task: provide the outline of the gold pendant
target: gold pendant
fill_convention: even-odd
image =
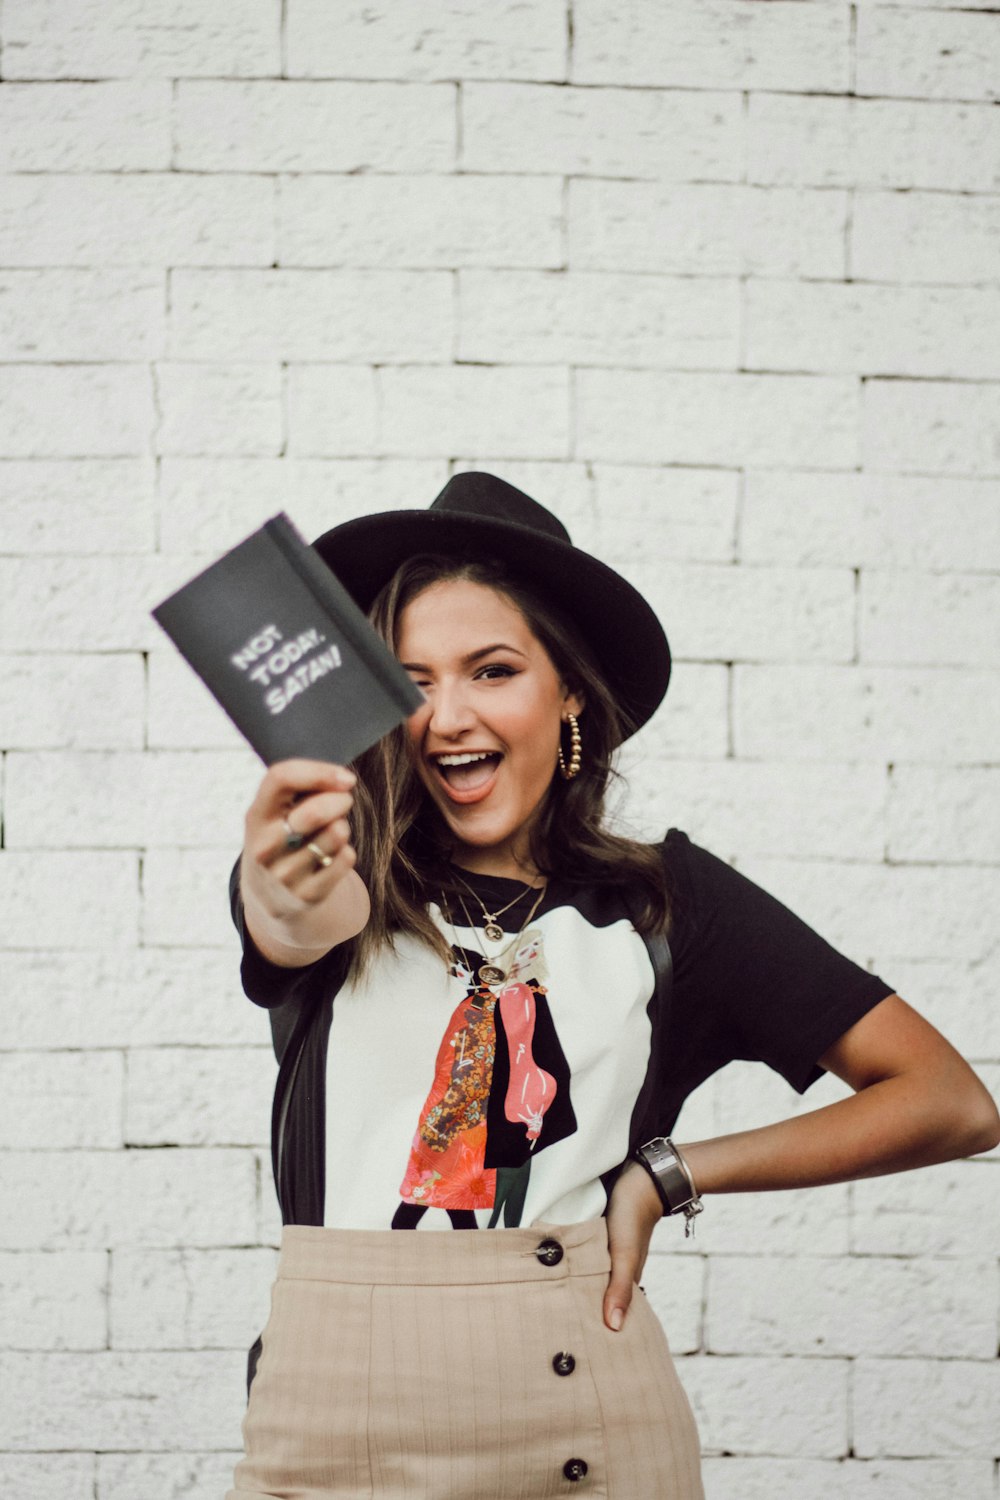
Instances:
[[[504,929],[495,921],[488,921],[484,926],[483,930],[485,935],[490,941],[497,942],[501,941],[504,936]]]
[[[504,980],[506,971],[493,964],[488,963],[481,966],[478,971],[478,977],[484,984],[489,985],[497,984]]]

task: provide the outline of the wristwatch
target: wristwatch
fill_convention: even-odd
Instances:
[[[685,1214],[685,1237],[693,1231],[693,1220],[703,1209],[703,1203],[698,1193],[689,1166],[680,1151],[669,1138],[656,1137],[636,1149],[633,1158],[642,1165],[653,1180],[662,1201],[665,1215]]]

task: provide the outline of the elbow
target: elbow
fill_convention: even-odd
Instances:
[[[1000,1112],[992,1096],[979,1079],[974,1077],[974,1087],[969,1089],[963,1098],[956,1119],[956,1131],[961,1135],[962,1147],[960,1154],[964,1157],[976,1155],[994,1150],[1000,1143]]]
[[[967,1153],[970,1156],[994,1150],[1000,1143],[1000,1112],[992,1098],[987,1094],[985,1107],[981,1111],[976,1124],[975,1142]]]

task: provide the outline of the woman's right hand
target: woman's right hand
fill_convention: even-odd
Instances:
[[[356,778],[346,767],[295,758],[270,766],[246,815],[244,848],[241,863],[241,891],[250,932],[265,955],[285,964],[305,964],[360,931],[368,917],[367,891],[354,871],[356,860],[348,820]]]

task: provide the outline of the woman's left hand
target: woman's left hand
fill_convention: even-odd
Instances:
[[[603,1303],[603,1315],[606,1326],[614,1331],[621,1329],[646,1259],[652,1234],[663,1213],[661,1200],[649,1175],[636,1161],[626,1163],[611,1193],[607,1217],[611,1272]]]

